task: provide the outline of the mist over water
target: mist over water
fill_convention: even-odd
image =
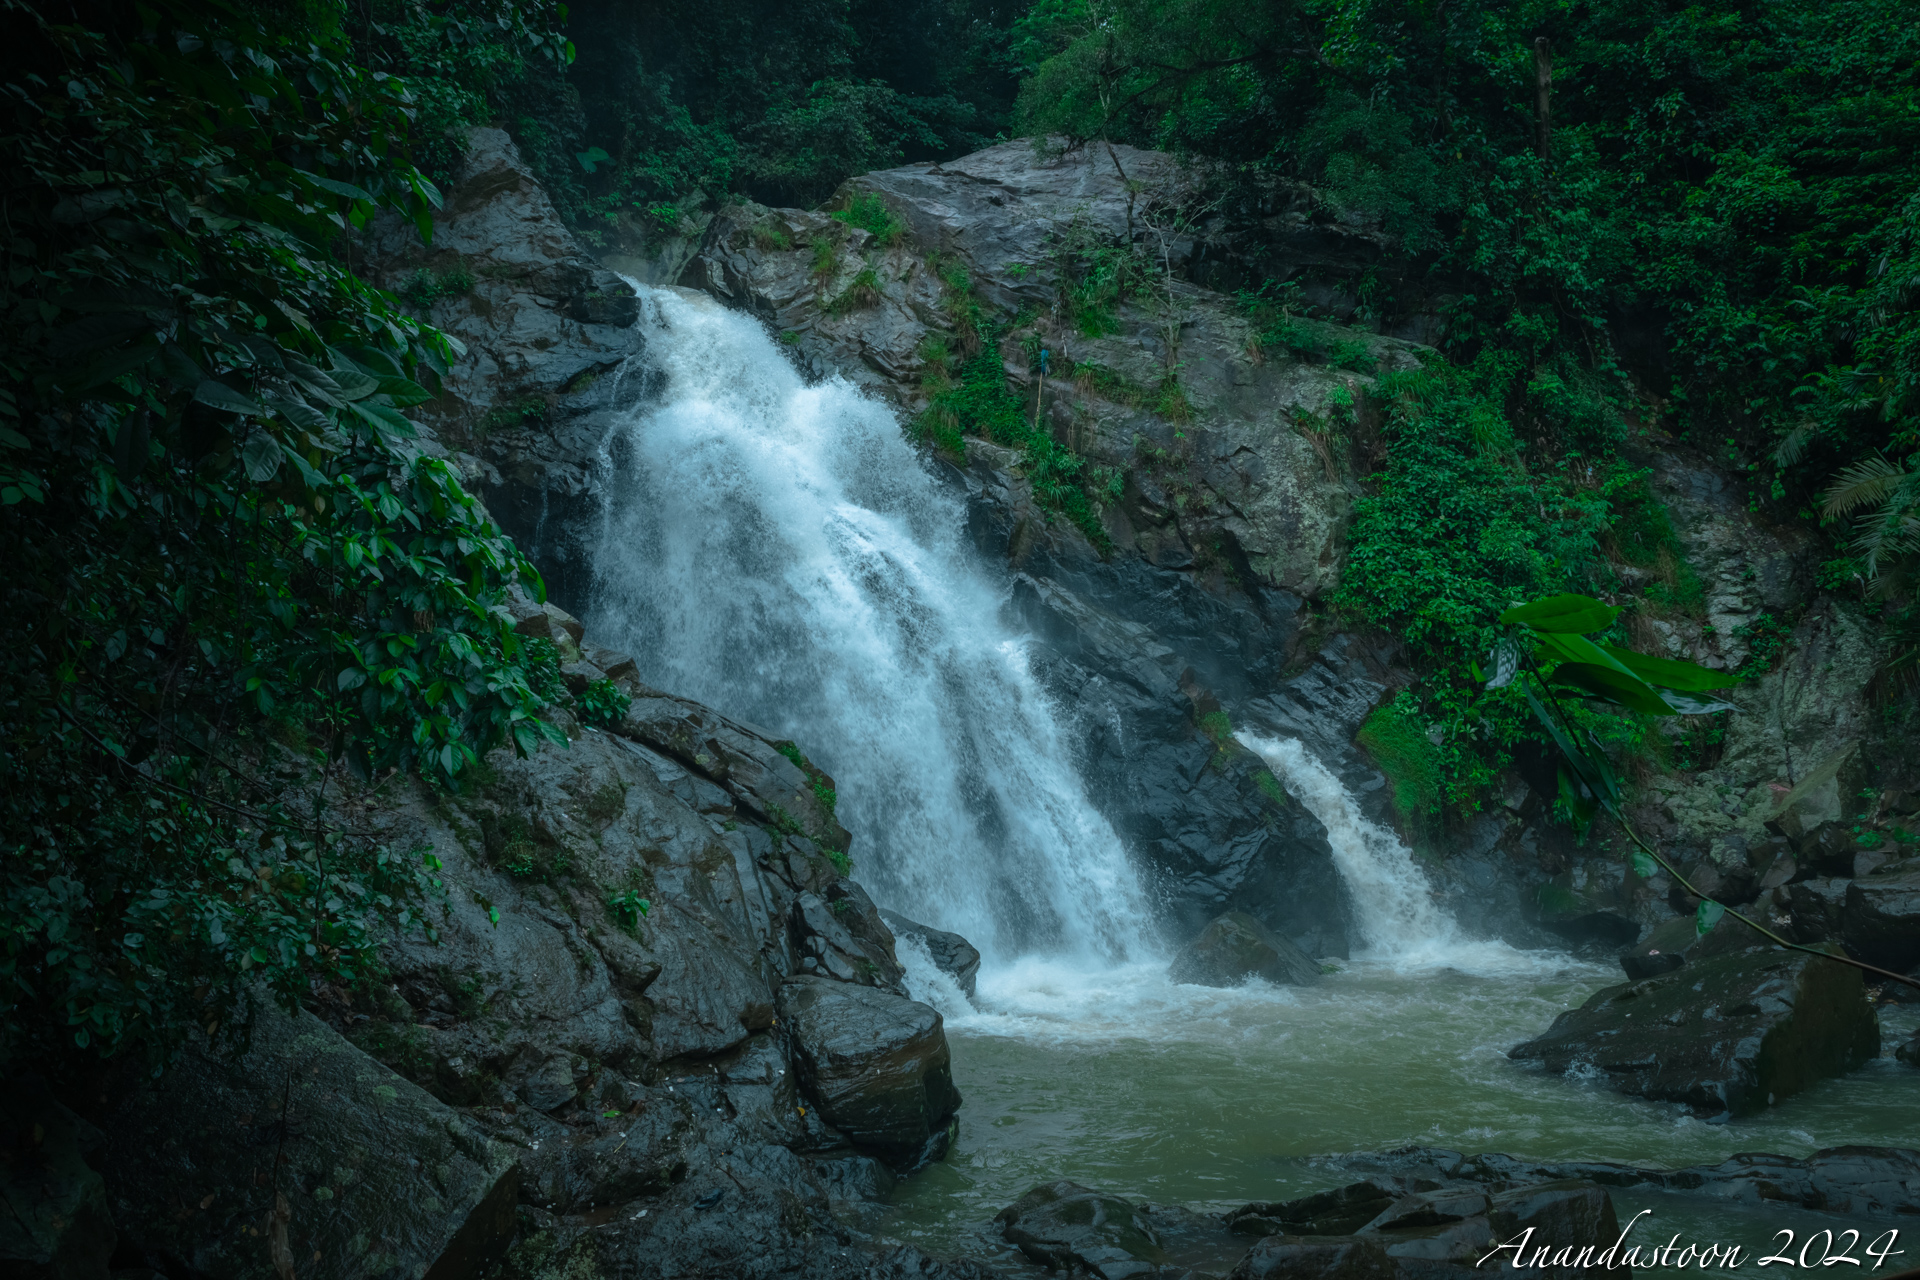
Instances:
[[[1029,670],[1024,640],[1000,622],[1002,593],[961,540],[964,508],[925,468],[889,409],[837,378],[808,387],[758,323],[691,292],[643,289],[650,357],[666,381],[659,399],[638,406],[607,442],[594,564],[593,629],[638,658],[646,681],[793,738],[836,781],[839,817],[856,835],[857,875],[879,901],[919,920],[964,934],[994,963],[1033,952],[1100,967],[1158,950],[1144,892],[1113,829],[1088,803],[1057,716]]]

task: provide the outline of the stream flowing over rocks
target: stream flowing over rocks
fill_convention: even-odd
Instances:
[[[1207,176],[1127,146],[1051,153],[1026,140],[852,179],[839,199],[877,198],[904,229],[886,242],[824,212],[730,204],[614,273],[582,249],[500,130],[480,129],[426,246],[398,221],[377,222],[355,243],[374,284],[459,264],[475,283],[429,313],[466,351],[423,416],[423,448],[447,455],[544,573],[551,600],[508,599],[519,632],[554,644],[571,694],[614,686],[625,708],[596,725],[556,708],[567,747],[493,758],[459,794],[402,779],[339,793],[337,816],[440,860],[434,932],[390,939],[387,979],[370,992],[324,987],[292,1015],[261,993],[240,1041],[216,1026],[166,1075],[24,1086],[5,1101],[7,1131],[38,1163],[7,1166],[6,1275],[82,1277],[590,1280],[984,1280],[996,1276],[1375,1278],[1451,1275],[1528,1229],[1560,1246],[1611,1245],[1628,1221],[1611,1194],[1639,1186],[1875,1218],[1920,1212],[1914,1152],[1857,1146],[1673,1168],[1404,1149],[1321,1159],[1294,1184],[1277,1149],[1244,1162],[1233,1183],[1301,1193],[1190,1191],[1161,1203],[1050,1173],[1005,1196],[988,1147],[954,1158],[978,1098],[966,1054],[1087,1053],[1046,1083],[1054,1106],[1092,1079],[1098,1126],[1120,1132],[1179,1077],[1296,1058],[1312,1078],[1265,1109],[1365,1116],[1378,1083],[1315,1065],[1326,1033],[1374,1043],[1383,1075],[1422,1075],[1427,1037],[1475,1015],[1456,1069],[1508,1109],[1483,1132],[1542,1141],[1541,1097],[1668,1129],[1764,1113],[1831,1076],[1920,1077],[1879,1053],[1882,1009],[1855,969],[1691,925],[1693,900],[1557,827],[1552,764],[1523,759],[1464,828],[1435,833],[1396,809],[1395,787],[1355,734],[1416,673],[1396,642],[1333,625],[1352,505],[1379,459],[1377,379],[1418,365],[1434,327],[1417,317],[1390,336],[1340,328],[1372,373],[1261,350],[1226,290],[1255,273],[1296,275],[1329,311],[1351,313],[1361,276],[1398,252],[1384,235],[1318,213],[1219,218],[1174,234],[1155,200]],[[1859,615],[1824,594],[1803,614],[1775,671],[1748,684],[1713,764],[1646,778],[1634,818],[1704,886],[1785,932],[1904,973],[1920,965],[1920,866],[1848,831],[1869,767],[1871,644]],[[915,448],[901,422],[927,408],[928,350],[956,337],[953,284],[998,313],[1048,305],[1061,241],[1149,244],[1168,268],[1164,300],[1123,302],[1106,337],[1051,332],[1052,379],[1009,345],[995,355],[1037,424],[1113,479],[1096,538],[1047,507],[1020,452],[973,438],[951,455]],[[1655,624],[1660,651],[1726,668],[1745,660],[1755,618],[1811,591],[1809,548],[1752,518],[1714,464],[1677,447],[1648,466],[1707,596],[1707,624]],[[1038,1158],[1065,1162],[1085,1135],[1014,1105],[992,1112]],[[1225,1167],[1230,1114],[1203,1140],[1171,1126],[1150,1159]],[[1187,401],[1172,418],[1136,395],[1177,365]],[[966,1230],[938,1234],[920,1198],[952,1193]],[[1600,1275],[1600,1265],[1533,1262],[1528,1274]],[[1143,1052],[1174,1063],[1144,1085],[1128,1073]]]

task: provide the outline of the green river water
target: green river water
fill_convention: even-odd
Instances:
[[[1920,1072],[1892,1060],[1891,1049],[1920,1023],[1915,1005],[1882,1008],[1884,1056],[1846,1078],[1827,1081],[1755,1117],[1723,1124],[1508,1061],[1504,1050],[1544,1029],[1557,1013],[1621,978],[1618,968],[1487,944],[1464,944],[1446,962],[1351,962],[1310,988],[1209,989],[1168,983],[1162,962],[1095,972],[1030,960],[983,974],[974,1011],[951,989],[935,999],[946,1008],[957,1084],[964,1096],[958,1140],[948,1158],[899,1188],[886,1230],[938,1253],[989,1242],[991,1215],[1036,1184],[1064,1178],[1135,1199],[1211,1211],[1254,1200],[1284,1199],[1354,1179],[1315,1164],[1313,1156],[1416,1144],[1537,1157],[1586,1158],[1670,1166],[1717,1162],[1739,1151],[1800,1155],[1848,1143],[1920,1147]],[[1782,1227],[1804,1236],[1823,1227],[1871,1227],[1870,1239],[1892,1226],[1746,1208],[1697,1196],[1632,1191],[1614,1193],[1622,1221],[1649,1207],[1633,1239],[1717,1240],[1764,1252]],[[1902,1259],[1896,1255],[1882,1275],[1920,1263],[1920,1242]]]

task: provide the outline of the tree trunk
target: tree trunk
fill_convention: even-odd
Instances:
[[[1534,40],[1534,62],[1536,82],[1537,152],[1542,161],[1552,160],[1550,106],[1552,79],[1552,59],[1550,43],[1543,35]]]

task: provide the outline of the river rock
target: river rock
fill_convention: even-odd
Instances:
[[[1788,915],[1787,937],[1805,945],[1841,939],[1844,931],[1844,910],[1849,879],[1840,877],[1819,877],[1792,883],[1786,887]]]
[[[1842,925],[1847,949],[1862,960],[1901,974],[1920,962],[1920,868],[1873,875],[1852,881],[1846,891]]]
[[[1920,1031],[1916,1031],[1914,1035],[1905,1042],[1896,1048],[1894,1057],[1899,1061],[1915,1067],[1920,1067]]]
[[[791,1036],[803,1088],[816,1101],[825,1119],[858,1145],[870,1148],[898,1166],[915,1167],[944,1154],[951,1118],[961,1099],[952,1082],[950,1058],[940,1014],[930,1007],[884,990],[803,976],[784,984],[779,993],[780,1020]]]
[[[1245,912],[1229,912],[1214,919],[1173,961],[1168,974],[1173,982],[1218,987],[1234,986],[1252,976],[1277,985],[1306,985],[1319,978],[1319,964]]]
[[[1804,1159],[1761,1153],[1738,1154],[1719,1164],[1668,1170],[1597,1161],[1540,1161],[1500,1154],[1468,1155],[1440,1148],[1407,1147],[1389,1151],[1328,1157],[1315,1162],[1341,1171],[1373,1174],[1376,1180],[1403,1179],[1412,1183],[1470,1181],[1510,1186],[1580,1180],[1613,1187],[1643,1186],[1757,1204],[1769,1204],[1870,1218],[1902,1218],[1920,1214],[1920,1152],[1908,1149],[1852,1146],[1822,1150]]]
[[[1632,949],[1621,954],[1620,961],[1628,979],[1648,978],[1677,969],[1689,962],[1745,948],[1760,940],[1758,935],[1730,915],[1723,915],[1705,935],[1699,935],[1693,915],[1685,915],[1658,924]]]
[[[1080,1268],[1102,1280],[1122,1280],[1155,1275],[1166,1256],[1149,1218],[1125,1200],[1103,1194],[1070,1181],[1061,1181],[1036,1187],[997,1214],[994,1221],[1001,1225],[1003,1237],[1039,1265],[1064,1270]]]
[[[974,997],[981,958],[979,951],[961,935],[931,928],[890,910],[880,909],[880,916],[896,935],[917,937],[925,945],[936,967],[950,976],[968,998]]]
[[[270,1280],[282,1250],[310,1280],[478,1276],[501,1257],[514,1233],[519,1170],[513,1148],[490,1138],[478,1124],[364,1054],[311,1014],[288,1015],[262,1000],[244,1053],[226,1057],[202,1044],[190,1047],[162,1078],[138,1086],[107,1116],[108,1151],[102,1165],[119,1228],[140,1250],[179,1257],[198,1272],[241,1280]]]
[[[1554,1073],[1598,1071],[1618,1091],[1682,1104],[1715,1121],[1758,1111],[1822,1078],[1850,1072],[1878,1054],[1879,1029],[1858,970],[1817,955],[1769,948],[1746,950],[1693,963],[1674,972],[1601,990],[1577,1009],[1561,1014],[1545,1034],[1514,1048],[1508,1055],[1518,1061],[1538,1061]]]
[[[1232,1280],[1272,1280],[1279,1277],[1311,1276],[1332,1280],[1466,1274],[1497,1248],[1514,1248],[1522,1262],[1534,1262],[1538,1248],[1600,1251],[1620,1240],[1617,1218],[1606,1189],[1589,1181],[1571,1180],[1491,1192],[1468,1183],[1441,1184],[1414,1178],[1378,1177],[1289,1202],[1248,1205],[1225,1216],[1235,1232],[1263,1235],[1232,1273]],[[1525,1273],[1601,1277],[1608,1268],[1590,1259],[1586,1265],[1522,1266]],[[1504,1270],[1514,1269],[1515,1258],[1503,1256]]]
[[[117,1237],[104,1180],[86,1161],[105,1144],[102,1133],[59,1103],[41,1079],[10,1080],[0,1098],[0,1199],[0,1274],[20,1280],[104,1280]]]

